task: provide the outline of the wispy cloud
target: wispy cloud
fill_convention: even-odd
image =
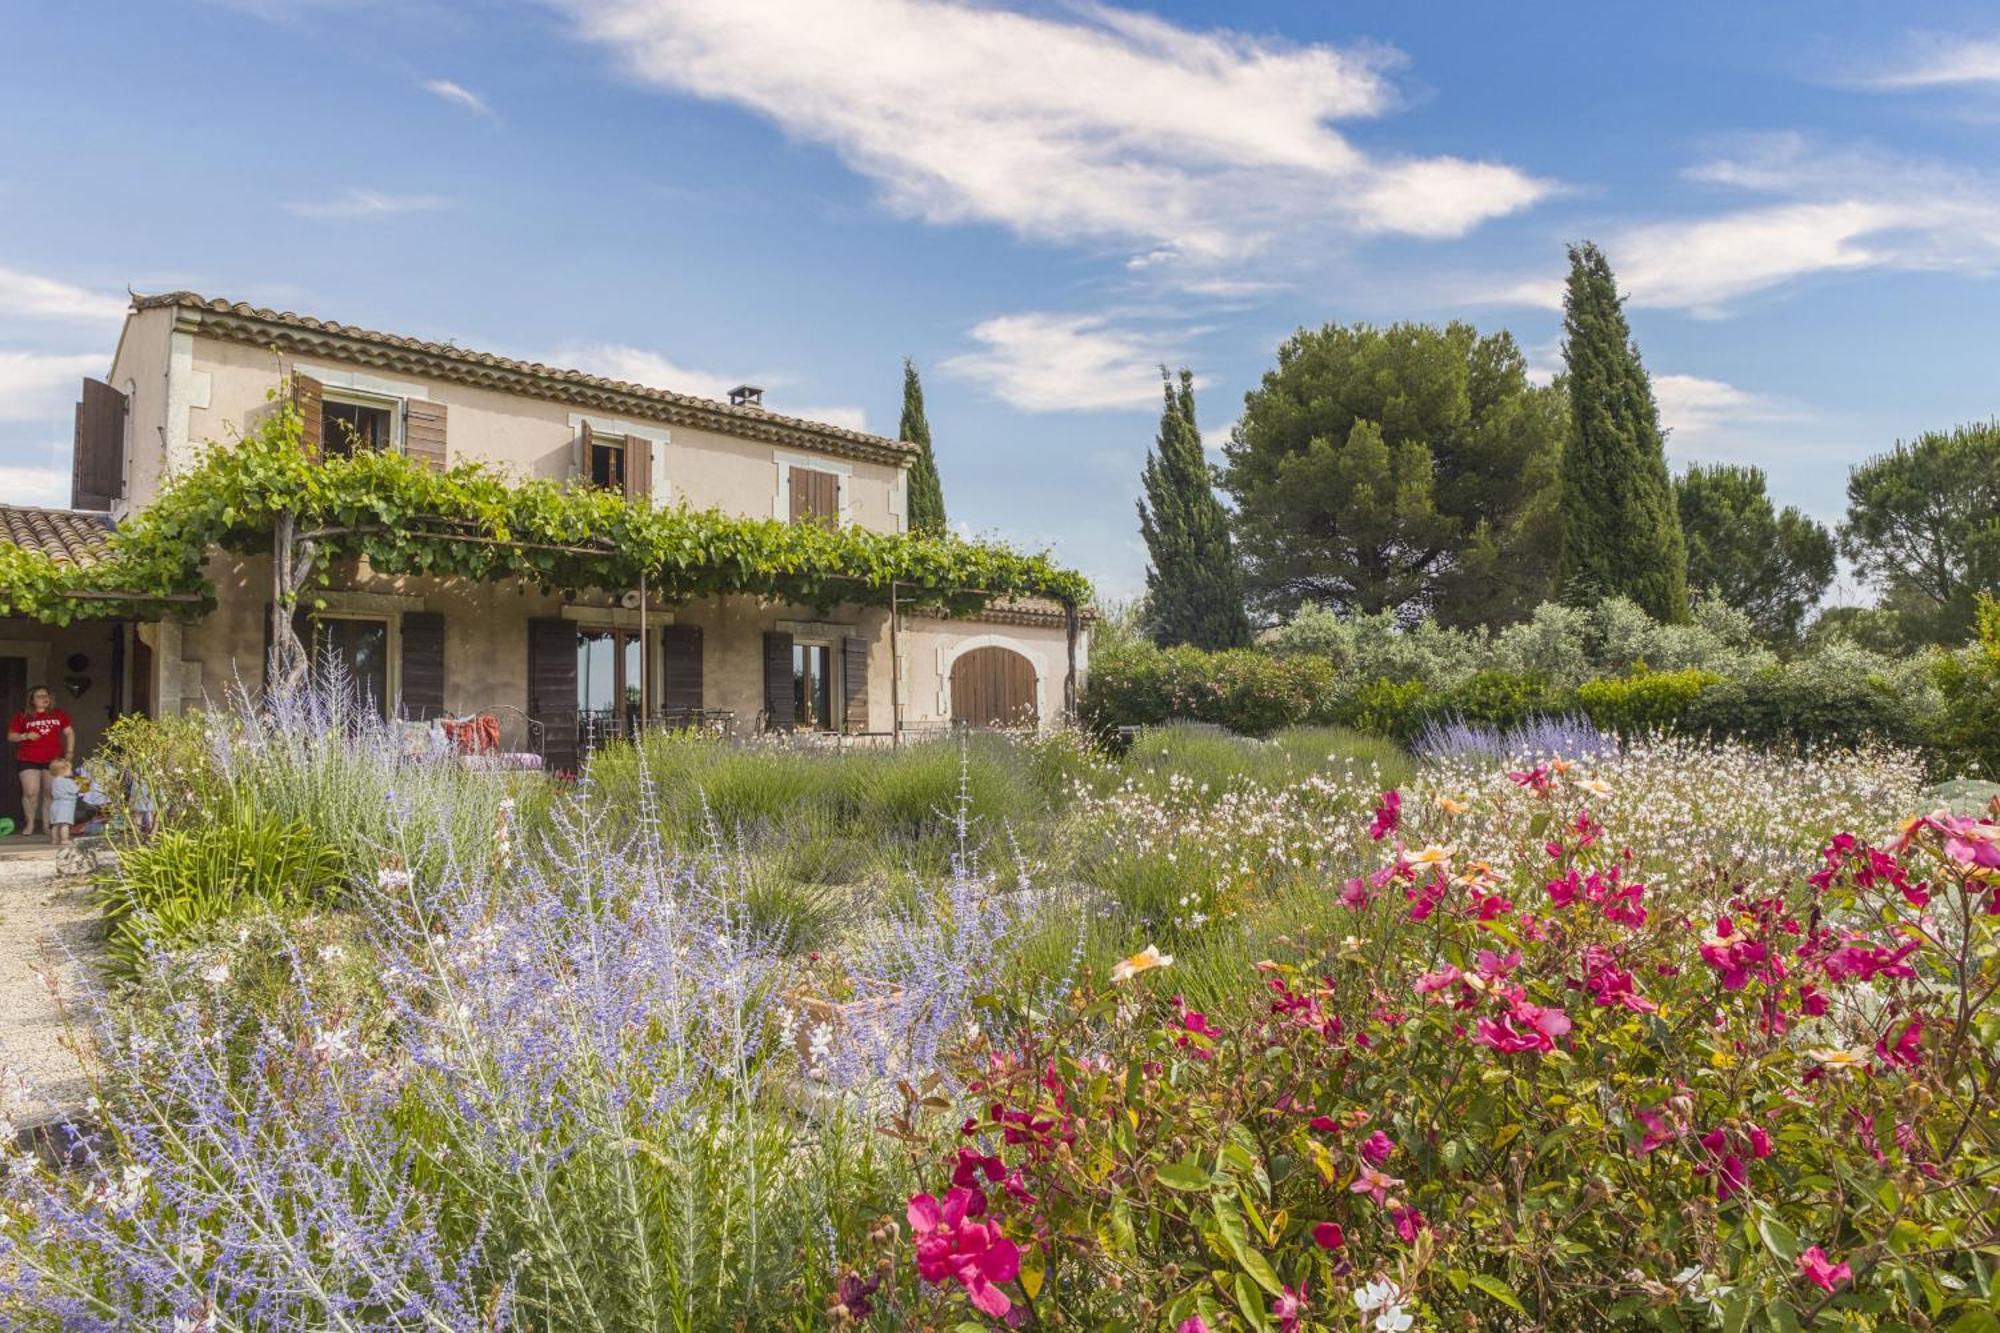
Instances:
[[[289,201],[283,205],[287,211],[305,219],[317,221],[359,221],[376,220],[404,214],[435,211],[446,207],[449,201],[440,196],[429,194],[394,194],[359,188],[350,188],[343,193],[322,199]]]
[[[1822,151],[1797,134],[1746,139],[1738,152],[1701,162],[1683,174],[1692,182],[1773,197],[1770,202],[1694,218],[1646,222],[1613,229],[1603,245],[1633,305],[1684,309],[1701,316],[1720,317],[1740,300],[1819,275],[1875,269],[1905,271],[1953,270],[1980,275],[2000,272],[2000,180],[1973,171],[1870,150]],[[1490,296],[1500,303],[1559,307],[1563,283],[1552,275],[1513,283]]]
[[[1695,446],[1711,441],[1716,435],[1738,427],[1778,422],[1796,422],[1806,417],[1802,410],[1777,398],[1743,389],[1721,380],[1685,374],[1664,373],[1651,376],[1662,423],[1671,433],[1671,442],[1675,447]]]
[[[23,505],[53,507],[63,506],[69,502],[71,477],[67,468],[0,463],[0,501]]]
[[[1884,91],[1901,91],[2000,83],[2000,38],[1981,38],[1941,34],[1913,34],[1903,57],[1865,72],[1851,82],[1859,86]]]
[[[480,95],[454,81],[447,79],[430,79],[420,84],[424,90],[445,101],[462,107],[488,119],[496,118],[493,109]]]
[[[1218,30],[1198,31],[1104,3],[1028,11],[925,0],[602,0],[563,0],[584,36],[613,50],[633,76],[655,87],[746,107],[802,140],[825,145],[878,185],[891,208],[936,223],[990,222],[1037,240],[1133,246],[1153,268],[1196,281],[1301,229],[1450,237],[1536,202],[1552,185],[1512,166],[1446,155],[1406,157],[1363,150],[1333,125],[1390,113],[1399,100],[1388,74],[1403,58],[1384,48],[1298,44]]]
[[[868,430],[864,409],[848,405],[791,405],[768,391],[791,382],[791,377],[775,372],[752,372],[733,376],[684,367],[653,351],[621,344],[573,343],[562,346],[547,359],[558,364],[654,388],[717,401],[726,401],[730,389],[747,382],[767,389],[764,405],[773,412],[859,431]]]
[[[77,395],[79,382],[84,376],[104,374],[107,358],[104,354],[51,354],[21,351],[0,351],[0,420],[39,421],[61,416]]]
[[[24,319],[39,319],[93,323],[110,323],[122,320],[128,305],[128,297],[95,291],[63,281],[0,266],[0,315]]]
[[[948,358],[941,366],[948,373],[974,382],[1013,407],[1029,412],[1157,409],[1161,399],[1160,365],[1179,360],[1172,337],[1157,337],[1137,329],[1115,325],[1106,316],[1029,312],[991,318],[974,326],[968,334],[982,349]]]

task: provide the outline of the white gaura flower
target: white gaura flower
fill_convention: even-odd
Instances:
[[[1162,954],[1156,945],[1148,945],[1144,950],[1121,960],[1112,967],[1110,976],[1113,983],[1121,983],[1147,971],[1171,966],[1174,960],[1173,956]]]
[[[215,963],[209,967],[201,971],[200,978],[211,987],[219,987],[227,983],[231,974],[228,962],[224,960]]]
[[[344,1026],[336,1029],[315,1028],[312,1043],[312,1052],[317,1058],[328,1061],[351,1056],[356,1051],[351,1030]]]

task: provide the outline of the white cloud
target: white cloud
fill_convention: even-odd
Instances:
[[[652,351],[620,344],[580,343],[561,346],[549,360],[592,373],[681,394],[723,402],[731,389],[746,382],[766,388],[764,406],[772,412],[858,431],[867,431],[865,410],[851,405],[790,406],[775,398],[768,391],[789,382],[790,377],[772,372],[726,375],[683,367]]]
[[[29,506],[64,507],[69,504],[71,477],[68,468],[45,467],[0,463],[0,502]]]
[[[1386,73],[1402,59],[1386,49],[1300,45],[1225,31],[1198,31],[1102,3],[1032,11],[925,0],[563,0],[584,36],[613,50],[633,76],[653,86],[746,107],[804,141],[826,145],[879,185],[890,207],[931,222],[993,222],[1035,239],[1133,244],[1152,263],[1203,278],[1216,263],[1254,254],[1282,233],[1304,229],[1451,236],[1535,202],[1551,186],[1512,167],[1445,156],[1404,158],[1366,153],[1333,127],[1335,122],[1385,114],[1398,100]]]
[[[1775,398],[1740,388],[1724,381],[1685,374],[1655,374],[1651,380],[1662,424],[1672,432],[1672,443],[1677,446],[1695,445],[1737,426],[1802,419],[1800,410]]]
[[[356,187],[325,199],[291,201],[283,205],[285,209],[297,216],[316,221],[374,220],[402,214],[434,211],[446,207],[447,201],[440,196],[428,194],[391,194]]]
[[[60,355],[17,351],[0,351],[0,420],[36,421],[65,416],[78,395],[81,378],[104,373],[106,358],[99,354]]]
[[[1894,65],[1876,70],[1858,79],[1859,86],[1888,91],[1897,91],[1991,83],[2000,84],[2000,39],[1981,39],[1959,36],[1921,35],[1912,39],[1910,55]]]
[[[0,315],[18,318],[100,323],[111,323],[121,321],[128,307],[128,297],[94,291],[65,282],[0,266]]]
[[[424,90],[443,100],[461,106],[483,117],[491,119],[495,114],[489,104],[478,94],[451,80],[445,79],[431,79],[420,84]]]
[[[1180,360],[1170,345],[1133,329],[1113,326],[1106,316],[1031,312],[990,318],[968,332],[984,349],[954,356],[941,363],[947,373],[977,382],[1012,407],[1029,412],[1158,408],[1162,398],[1160,364]]]
[[[1622,287],[1634,306],[1675,308],[1710,317],[1725,315],[1734,301],[1823,274],[1869,270],[1953,270],[1974,274],[2000,272],[2000,179],[1871,151],[1817,152],[1796,134],[1749,139],[1740,153],[1703,162],[1683,173],[1689,180],[1730,190],[1775,196],[1774,201],[1701,217],[1641,223],[1611,231],[1603,245]],[[1564,287],[1559,277],[1543,277],[1513,283],[1488,297],[1499,303],[1559,308]]]

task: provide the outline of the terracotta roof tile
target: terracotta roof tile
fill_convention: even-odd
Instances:
[[[774,413],[752,406],[739,406],[585,372],[505,357],[459,346],[398,335],[180,290],[133,297],[133,309],[180,308],[287,329],[307,335],[344,339],[483,374],[480,379],[502,376],[587,391],[606,392],[649,400],[678,413],[694,412],[704,417],[729,419],[744,427],[797,433],[856,450],[906,459],[917,451],[913,444],[842,427]]]
[[[107,513],[0,505],[0,540],[28,549],[41,551],[59,562],[79,566],[95,565],[108,555],[113,522]]]

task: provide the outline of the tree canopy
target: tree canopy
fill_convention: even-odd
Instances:
[[[1150,559],[1147,571],[1147,621],[1156,642],[1163,646],[1190,644],[1207,649],[1241,647],[1251,639],[1240,570],[1228,526],[1228,515],[1214,493],[1214,478],[1196,421],[1192,372],[1183,367],[1177,381],[1163,369],[1164,407],[1154,449],[1150,451],[1142,474],[1143,495],[1137,506]]]
[[[1862,577],[1876,587],[1884,605],[1896,611],[1905,635],[1920,641],[1958,642],[1972,631],[1977,594],[2000,592],[2000,422],[1990,421],[1922,435],[1853,469],[1847,485],[1848,508],[1839,532],[1841,547]]]
[[[1833,581],[1836,563],[1835,542],[1825,527],[1794,507],[1777,510],[1767,494],[1765,473],[1754,466],[1717,465],[1692,467],[1676,480],[1677,507],[1686,546],[1688,586],[1700,593],[1714,592],[1750,617],[1762,637],[1771,642],[1797,641],[1806,617]]]
[[[1687,557],[1651,384],[1633,340],[1609,264],[1596,246],[1587,242],[1569,249],[1571,265],[1565,300],[1565,351],[1571,430],[1561,471],[1561,556],[1557,583],[1564,599],[1583,605],[1610,595],[1627,596],[1663,622],[1684,620],[1687,612]]]
[[[1390,610],[1408,619],[1429,613],[1450,624],[1492,623],[1524,613],[1548,591],[1556,548],[1555,486],[1566,423],[1561,392],[1529,383],[1524,358],[1509,333],[1482,335],[1465,322],[1442,327],[1419,324],[1328,326],[1297,332],[1279,348],[1278,363],[1250,393],[1227,448],[1223,483],[1236,501],[1238,538],[1251,597],[1279,615],[1311,603],[1358,615]]]
[[[905,357],[902,413],[899,424],[899,439],[918,445],[918,454],[908,470],[907,482],[908,526],[911,532],[937,534],[946,531],[947,520],[940,475],[936,464],[919,375],[912,361]]]

